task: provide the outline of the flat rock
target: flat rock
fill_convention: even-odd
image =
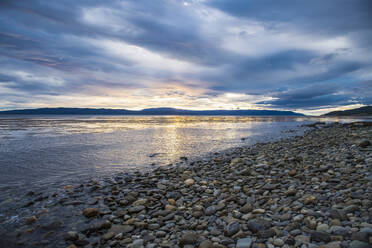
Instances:
[[[325,232],[315,231],[311,233],[311,239],[312,241],[323,242],[327,243],[331,241],[331,237],[330,234],[329,234]]]
[[[179,241],[179,243],[181,246],[188,245],[192,245],[196,243],[198,239],[198,235],[194,233],[190,233],[192,232],[188,233],[184,233],[181,237]]]
[[[128,211],[130,213],[138,213],[145,209],[146,207],[142,205],[138,205],[140,206],[134,206],[129,208]]]
[[[96,208],[87,208],[83,210],[83,215],[88,218],[94,217],[98,215],[99,214],[99,210]]]
[[[243,239],[238,239],[237,243],[236,248],[249,248],[251,247],[253,242],[252,238],[241,238]]]
[[[212,242],[208,240],[205,240],[201,242],[199,246],[199,248],[212,248],[214,247]]]
[[[185,185],[190,186],[194,184],[195,182],[195,180],[190,178],[191,179],[188,179],[184,181]]]
[[[240,229],[240,225],[239,222],[235,221],[231,222],[227,225],[226,230],[226,235],[228,236],[232,236],[237,233]]]
[[[271,222],[264,219],[255,219],[248,221],[247,225],[249,230],[253,232],[254,233],[268,229],[271,227]]]
[[[355,240],[351,242],[349,246],[349,248],[371,248],[371,245],[369,243],[363,242],[356,240]]]
[[[252,211],[252,209],[253,209],[251,204],[250,203],[246,203],[243,207],[241,207],[239,211],[244,214],[246,214]]]

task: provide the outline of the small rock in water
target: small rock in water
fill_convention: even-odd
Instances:
[[[28,225],[34,223],[37,219],[37,217],[36,216],[32,216],[26,219],[26,224]]]
[[[79,236],[77,232],[73,231],[71,231],[67,232],[64,236],[64,239],[68,241],[74,241],[79,239]]]
[[[94,217],[98,215],[99,214],[99,210],[96,208],[87,208],[83,210],[83,215],[88,218]]]

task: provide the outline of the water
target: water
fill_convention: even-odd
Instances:
[[[186,157],[192,160],[205,156],[211,153],[234,147],[282,138],[302,133],[304,129],[299,127],[301,124],[313,122],[315,119],[300,117],[245,117],[221,116],[217,117],[209,116],[125,116],[38,116],[31,117],[19,116],[13,117],[0,117],[0,200],[5,198],[14,188],[21,191],[31,189],[35,187],[48,187],[53,184],[61,185],[87,177],[110,175],[114,173],[138,169],[143,170],[178,162],[180,157]]]

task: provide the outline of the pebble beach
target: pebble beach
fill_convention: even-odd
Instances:
[[[94,179],[74,185],[66,185],[52,193],[30,191],[23,194],[25,203],[11,211],[18,216],[16,222],[12,216],[2,215],[0,225],[0,247],[50,247],[74,248],[113,247],[148,248],[161,247],[178,248],[252,248],[267,247],[336,248],[341,247],[372,248],[372,122],[356,122],[347,124],[314,125],[304,135],[273,142],[259,143],[249,147],[238,147],[225,152],[216,153],[211,159],[192,161],[183,158],[174,165],[161,167],[149,172],[138,171],[132,174],[121,174],[105,179]]]

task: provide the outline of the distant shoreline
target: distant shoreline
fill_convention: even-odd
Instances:
[[[26,109],[18,110],[0,111],[0,115],[68,115],[196,115],[211,116],[209,115],[223,116],[221,115],[244,116],[306,116],[302,114],[289,111],[265,110],[187,110],[171,108],[155,108],[139,110],[113,109],[106,109],[84,108],[40,108],[38,109]]]

